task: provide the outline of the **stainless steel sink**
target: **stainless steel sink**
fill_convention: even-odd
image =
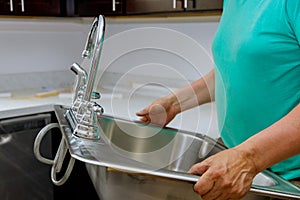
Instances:
[[[156,170],[159,169],[164,169],[179,172],[187,172],[192,165],[202,160],[208,156],[224,149],[226,147],[216,143],[216,141],[202,135],[198,135],[173,129],[163,128],[152,126],[148,126],[137,122],[133,122],[122,119],[111,118],[107,116],[103,116],[98,119],[99,125],[101,128],[102,137],[111,147],[115,152],[128,158],[145,164]]]
[[[94,140],[82,138],[73,134],[73,128],[65,118],[65,114],[68,108],[61,106],[55,106],[55,112],[70,151],[71,156],[86,163],[89,174],[99,195],[102,200],[136,199],[200,199],[200,197],[193,192],[192,186],[200,177],[187,172],[192,165],[212,155],[225,149],[225,146],[215,140],[203,135],[175,129],[147,126],[143,124],[122,119],[114,118],[110,116],[100,116],[97,120],[97,125],[100,140]],[[300,188],[281,178],[275,174],[266,170],[255,177],[251,190],[245,199],[268,199],[272,197],[291,199],[300,199]]]

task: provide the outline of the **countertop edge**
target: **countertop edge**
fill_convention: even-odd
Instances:
[[[47,104],[47,105],[29,106],[31,107],[17,108],[0,111],[0,119],[16,117],[21,116],[35,114],[41,113],[54,111],[54,105],[57,105],[55,104]]]

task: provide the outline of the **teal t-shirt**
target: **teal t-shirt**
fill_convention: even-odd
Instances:
[[[217,107],[219,128],[221,132],[221,136],[227,146],[232,147],[239,144],[248,138],[269,126],[280,119],[300,103],[300,0],[226,0],[219,26],[214,39],[212,49],[215,63],[216,79],[215,97]],[[300,154],[279,163],[271,167],[272,170],[286,179],[290,179],[300,177]]]

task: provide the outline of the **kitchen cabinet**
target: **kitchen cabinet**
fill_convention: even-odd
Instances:
[[[186,7],[186,11],[211,11],[222,10],[223,4],[223,0],[187,0]]]
[[[127,15],[144,14],[167,13],[179,13],[183,14],[188,12],[192,12],[217,11],[221,11],[222,9],[223,0],[74,0],[75,9],[74,14],[80,16],[96,16],[100,14],[107,15]]]
[[[98,16],[99,14],[106,15],[122,15],[124,10],[123,8],[124,2],[124,0],[78,0],[76,4],[75,2],[75,7],[77,8],[77,12],[79,16]]]
[[[222,10],[223,0],[126,0],[126,14],[138,14],[157,13],[161,13],[178,12],[183,14],[187,12],[196,11],[220,11]]]
[[[154,13],[173,12],[184,11],[183,5],[183,1],[181,0],[126,0],[126,14],[139,14]]]
[[[60,14],[60,0],[0,0],[0,14],[3,15],[16,15],[35,16],[59,16]]]

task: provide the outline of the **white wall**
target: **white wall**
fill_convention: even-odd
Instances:
[[[213,68],[213,62],[211,56],[211,43],[218,24],[218,18],[207,18],[203,17],[193,18],[107,18],[105,37],[96,83],[100,85],[111,84],[145,84],[145,82],[153,82],[170,87],[179,87],[199,78]],[[0,56],[1,60],[0,67],[0,92],[12,89],[21,89],[25,87],[33,88],[37,85],[47,85],[52,83],[52,87],[58,87],[62,85],[68,85],[75,77],[69,69],[73,62],[83,63],[81,55],[93,18],[2,18],[0,22]],[[51,72],[64,71],[67,75],[58,76],[54,81],[52,76],[47,74]],[[83,67],[88,71],[88,62],[84,62]],[[6,80],[13,80],[8,85]],[[19,79],[24,76],[25,81]],[[36,77],[34,73],[38,73]]]
[[[217,26],[217,22],[197,22],[176,21],[164,18],[153,20],[146,19],[132,20],[118,20],[107,18],[105,39],[100,68],[111,71],[126,72],[135,66],[156,63],[169,66],[188,74],[191,77],[195,76],[194,69],[196,67],[205,73],[213,66],[210,57],[210,47],[213,36]],[[92,19],[68,18],[39,18],[9,19],[4,18],[0,20],[0,56],[1,60],[0,69],[0,74],[69,70],[70,65],[74,62],[82,62],[81,55]],[[187,66],[192,64],[197,66]]]
[[[200,76],[207,73],[214,65],[211,56],[211,43],[218,24],[217,22],[186,22],[174,21],[169,24],[167,19],[166,22],[162,21],[158,22],[142,23],[107,24],[106,39],[104,44],[100,68],[107,71],[116,72],[127,73],[127,72],[140,74],[142,72],[165,78],[171,76],[170,71],[184,76],[191,80],[195,80]]]
[[[20,19],[4,19],[6,18],[0,20],[0,51],[1,65],[0,63],[1,74],[22,73],[31,72],[54,71],[68,69],[73,62],[80,60],[81,51],[84,45],[87,29],[88,31],[88,26],[75,21],[75,22],[68,20],[40,19],[32,19],[28,18]]]

